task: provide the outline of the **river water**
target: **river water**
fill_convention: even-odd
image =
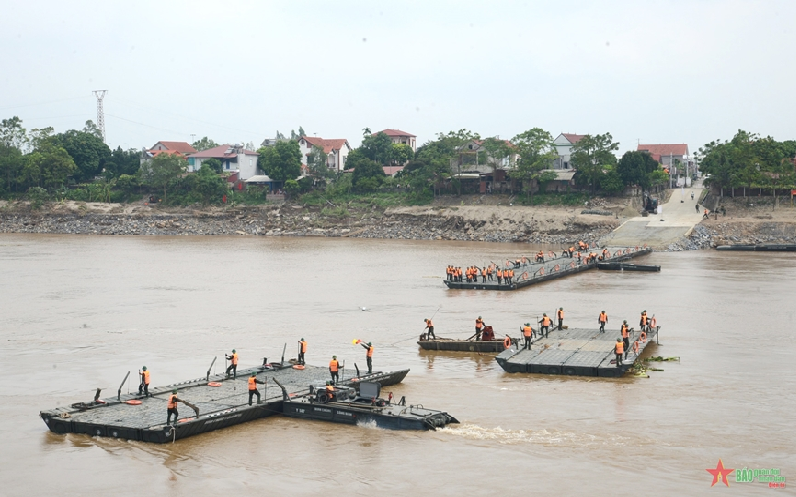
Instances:
[[[349,239],[246,237],[118,237],[1,235],[0,240],[0,328],[3,380],[0,384],[0,495],[245,495],[279,492],[311,496],[330,489],[350,495],[396,494],[435,495],[699,495],[712,490],[710,473],[721,457],[726,468],[777,468],[796,485],[796,454],[792,412],[796,411],[794,307],[796,258],[791,254],[693,252],[652,254],[639,262],[663,265],[662,273],[590,272],[513,292],[448,291],[440,279],[446,264],[487,263],[535,251],[529,245]],[[388,389],[414,403],[449,411],[463,423],[437,432],[396,432],[274,417],[164,445],[49,433],[37,411],[92,398],[96,386],[112,396],[127,371],[149,366],[155,386],[202,376],[213,357],[237,348],[244,368],[281,355],[284,342],[293,358],[297,339],[309,341],[308,363],[325,366],[333,353],[350,364],[364,365],[364,349],[351,343],[356,337],[375,343],[375,369],[412,368],[404,383]],[[413,340],[433,314],[438,336],[467,338],[478,314],[500,335],[559,307],[565,307],[569,326],[595,326],[599,310],[607,310],[610,330],[616,331],[623,318],[636,326],[641,309],[658,316],[661,346],[649,347],[654,355],[681,356],[680,363],[661,363],[650,378],[595,379],[504,373],[490,355],[420,352]],[[729,479],[736,495],[792,494],[792,488],[773,490],[762,483],[737,483]]]

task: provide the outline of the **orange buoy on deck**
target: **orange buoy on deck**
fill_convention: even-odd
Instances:
[[[133,405],[141,405],[142,403],[142,401],[133,399],[134,400],[129,400],[125,401],[126,404]]]
[[[222,386],[222,383],[216,382],[211,382],[207,383],[207,386],[214,387],[218,387]]]
[[[293,365],[292,368],[298,370],[303,370],[305,369],[304,365]]]

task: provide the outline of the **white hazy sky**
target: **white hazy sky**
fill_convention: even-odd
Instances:
[[[712,139],[730,138],[739,127],[781,140],[796,138],[796,58],[796,0],[779,1],[596,1],[592,2],[332,1],[68,1],[4,0],[0,22],[0,119],[18,115],[28,129],[52,126],[58,131],[82,127],[87,119],[96,120],[95,89],[108,89],[104,104],[108,144],[136,149],[163,140],[187,141],[207,135],[218,143],[255,142],[302,126],[308,134],[326,138],[346,138],[357,147],[364,129],[398,128],[417,135],[419,144],[434,138],[434,133],[467,128],[486,136],[508,137],[538,126],[553,133],[612,133],[622,152],[642,143],[687,143],[692,151]]]

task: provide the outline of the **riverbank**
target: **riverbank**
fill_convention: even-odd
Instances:
[[[692,250],[709,249],[721,245],[790,244],[796,243],[796,209],[790,205],[789,200],[774,207],[772,198],[765,197],[725,198],[719,200],[719,205],[724,207],[726,214],[720,212],[711,214],[709,218],[701,221],[688,236],[669,247],[670,250]]]
[[[481,195],[456,197],[460,205],[451,205],[451,198],[430,206],[356,207],[341,205],[309,206],[286,203],[257,206],[197,207],[167,207],[138,204],[115,204],[72,202],[49,203],[35,210],[26,202],[0,202],[0,233],[80,234],[85,235],[239,235],[262,236],[315,236],[395,239],[420,239],[553,244],[570,244],[578,240],[594,241],[610,233],[625,220],[638,214],[626,199],[611,203],[599,198],[584,206],[509,206],[510,197],[491,196],[486,203]],[[668,246],[668,251],[706,249],[725,244],[796,243],[796,209],[786,206],[776,207],[755,198],[751,201],[723,199],[727,214],[704,220],[693,229],[690,235]]]
[[[286,203],[257,206],[242,206],[187,208],[152,206],[141,204],[116,204],[69,202],[49,203],[35,210],[28,202],[0,203],[0,233],[80,234],[107,235],[233,235],[350,237],[396,239],[421,239],[570,244],[580,239],[593,241],[610,232],[620,223],[620,216],[627,208],[626,203],[610,204],[599,200],[584,206],[508,206],[510,198],[491,197],[489,206],[478,196],[456,198],[461,205],[408,206],[381,208],[376,206],[356,207],[341,205],[309,206]]]

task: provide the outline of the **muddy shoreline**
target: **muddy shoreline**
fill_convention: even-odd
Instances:
[[[200,235],[357,237],[362,238],[502,242],[519,242],[555,245],[569,245],[581,239],[591,243],[608,234],[637,211],[625,204],[608,205],[604,203],[580,207],[562,206],[529,207],[502,205],[437,205],[433,206],[348,209],[342,212],[315,206],[284,204],[227,207],[173,208],[135,204],[91,204],[75,202],[46,204],[37,209],[24,202],[1,202],[0,207],[0,233],[100,235],[122,235],[185,236]],[[796,243],[796,217],[791,209],[781,209],[773,215],[767,206],[749,206],[739,203],[729,207],[731,214],[701,221],[689,235],[667,247],[671,251],[708,249],[725,244]]]

